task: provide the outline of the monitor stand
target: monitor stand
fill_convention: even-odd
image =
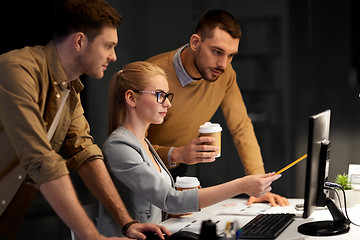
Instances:
[[[321,221],[305,223],[299,226],[298,228],[298,232],[305,235],[316,236],[328,236],[337,235],[341,234],[346,233],[350,230],[350,222],[343,214],[330,198],[326,198],[326,204],[333,218],[333,221]]]

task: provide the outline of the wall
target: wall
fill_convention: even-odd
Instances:
[[[354,70],[359,71],[359,64],[355,62],[353,56],[358,56],[359,51],[355,51],[359,43],[354,41],[354,36],[360,31],[354,27],[354,17],[350,10],[355,9],[355,2],[349,1],[329,1],[325,4],[321,1],[299,1],[292,4],[290,10],[291,21],[292,25],[290,29],[291,59],[291,90],[292,100],[291,117],[294,154],[300,157],[307,149],[307,121],[306,116],[318,113],[327,109],[331,109],[331,130],[330,134],[331,146],[331,159],[329,180],[334,182],[336,174],[346,172],[349,163],[360,163],[358,146],[359,138],[359,108],[360,104],[359,93],[359,79],[354,76]],[[296,196],[303,194],[305,164],[301,164],[297,169],[296,178],[297,183]]]

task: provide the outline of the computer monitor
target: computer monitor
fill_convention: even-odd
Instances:
[[[330,142],[329,138],[330,126],[330,109],[321,113],[309,117],[308,143],[306,173],[305,186],[305,196],[303,218],[309,217],[316,207],[322,207],[326,205],[326,198],[328,195],[328,190],[323,188],[328,179],[329,166],[330,162],[329,156],[330,152]]]
[[[328,180],[328,176],[330,161],[330,142],[329,138],[330,126],[330,110],[325,111],[309,117],[308,150],[306,173],[305,188],[304,207],[303,218],[308,218],[315,209],[317,207],[327,206],[333,217],[333,221],[325,221],[311,222],[303,224],[298,227],[299,232],[306,235],[319,236],[330,236],[345,233],[349,231],[349,222],[329,197],[328,188],[324,185]]]

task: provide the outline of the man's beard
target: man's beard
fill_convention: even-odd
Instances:
[[[214,82],[221,76],[224,71],[224,69],[218,68],[214,68],[214,70],[221,72],[219,76],[218,76],[214,79],[215,78],[210,78],[206,73],[206,69],[203,68],[201,64],[198,64],[198,55],[197,53],[194,60],[194,64],[196,68],[200,74],[203,79],[209,82]]]

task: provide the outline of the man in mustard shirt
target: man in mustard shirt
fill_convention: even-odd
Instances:
[[[104,239],[86,214],[78,200],[69,177],[69,168],[76,170],[92,193],[105,205],[122,227],[126,235],[132,238],[145,239],[144,231],[155,231],[162,237],[161,231],[170,234],[165,228],[152,224],[142,224],[130,217],[112,182],[104,164],[101,150],[93,142],[88,123],[85,118],[79,95],[83,87],[78,76],[84,74],[101,79],[109,63],[116,60],[114,48],[118,42],[117,29],[122,21],[121,15],[104,0],[69,0],[59,7],[55,23],[54,38],[45,46],[27,47],[0,55],[0,224],[0,238],[11,239],[16,238],[16,228],[11,228],[22,219],[20,215],[17,219],[18,210],[25,208],[29,197],[22,197],[32,195],[34,187],[38,188],[59,216],[80,239]],[[67,159],[58,154],[61,147]]]
[[[236,74],[231,65],[232,57],[237,54],[241,32],[240,26],[231,14],[221,10],[210,10],[205,13],[198,24],[195,33],[191,36],[188,44],[176,50],[151,57],[148,61],[163,68],[166,72],[170,90],[176,96],[163,123],[159,125],[151,125],[148,131],[148,138],[155,146],[157,151],[163,160],[172,171],[183,173],[186,168],[186,164],[194,164],[200,162],[209,162],[214,161],[218,150],[215,146],[202,145],[202,143],[215,140],[208,137],[197,137],[199,126],[209,121],[220,106],[238,152],[247,174],[260,174],[265,172],[259,146],[254,132],[252,123],[247,114],[246,108],[236,81]],[[276,194],[268,193],[260,199],[250,197],[248,204],[261,201],[268,201],[273,205],[288,205],[287,199]]]

